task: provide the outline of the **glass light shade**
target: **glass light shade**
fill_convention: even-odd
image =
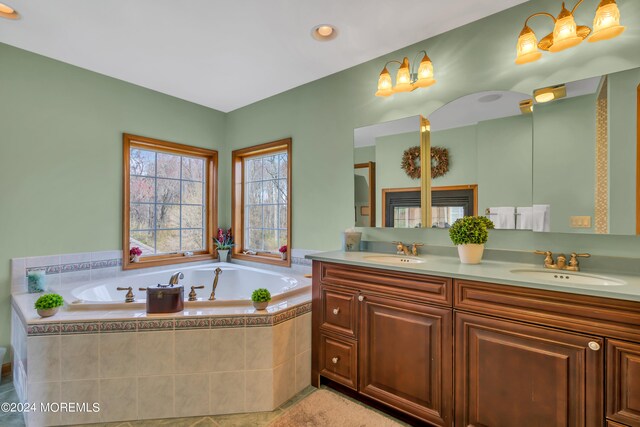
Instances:
[[[396,85],[394,88],[394,92],[407,92],[413,90],[413,86],[411,80],[408,58],[405,57],[397,73],[396,80]]]
[[[517,56],[515,62],[517,64],[524,64],[536,61],[543,55],[538,48],[538,41],[533,31],[529,27],[525,26],[522,31],[518,39],[517,46]]]
[[[536,94],[535,96],[536,102],[540,103],[544,103],[549,102],[555,99],[555,95],[553,91],[549,90],[550,91],[546,91]]]
[[[378,89],[375,95],[381,97],[386,97],[392,95],[394,92],[392,88],[392,79],[389,72],[386,67],[385,67],[381,73],[379,78],[378,85]]]
[[[593,25],[594,32],[588,40],[591,42],[595,42],[609,39],[619,36],[625,29],[625,27],[620,25],[620,12],[617,5],[614,0],[602,0],[596,12]]]
[[[417,80],[414,84],[414,87],[426,88],[432,85],[436,82],[434,78],[434,72],[433,65],[429,57],[426,54],[421,61],[418,71]]]
[[[7,14],[12,14],[16,11],[14,9],[2,3],[0,3],[0,12]]]
[[[577,35],[577,26],[573,16],[568,10],[565,16],[562,12],[556,21],[553,34],[553,44],[550,46],[549,51],[554,52],[559,52],[572,47],[576,46],[581,43],[583,39]]]

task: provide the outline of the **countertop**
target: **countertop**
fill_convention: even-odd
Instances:
[[[370,261],[365,257],[374,256],[389,256],[394,254],[385,253],[332,251],[307,255],[307,258],[312,260],[388,270],[462,279],[562,292],[633,301],[640,301],[640,276],[624,275],[589,271],[573,272],[558,270],[545,270],[541,264],[528,264],[494,261],[485,261],[477,265],[470,265],[462,264],[457,257],[450,257],[430,255],[420,255],[416,258],[425,259],[424,263],[397,265]],[[553,279],[549,280],[534,278],[521,274],[512,273],[513,270],[529,270],[553,272],[559,275],[590,275],[625,282],[624,284],[607,286],[566,283]]]

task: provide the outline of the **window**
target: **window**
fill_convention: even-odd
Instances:
[[[279,265],[290,266],[291,220],[291,139],[282,140],[234,151],[233,156],[233,189],[232,214],[236,245],[233,249],[233,257]],[[288,250],[286,259],[282,259],[278,249],[286,244]]]
[[[123,265],[124,269],[201,260],[214,257],[212,233],[216,225],[217,152],[159,140],[125,134],[123,147],[124,161],[124,208]],[[137,246],[142,252],[139,261],[134,263],[129,261],[129,250]]]

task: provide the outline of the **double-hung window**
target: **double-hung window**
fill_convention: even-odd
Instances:
[[[124,204],[123,268],[134,268],[200,260],[214,257],[212,234],[216,224],[216,185],[217,151],[210,150],[142,137],[124,134]],[[138,248],[142,254],[133,263],[130,254],[131,248]]]
[[[291,220],[291,138],[234,151],[232,155],[233,163],[233,190],[232,213],[236,244],[233,250],[233,257],[272,264],[290,266]],[[285,245],[287,249],[286,256],[282,256],[280,250]]]

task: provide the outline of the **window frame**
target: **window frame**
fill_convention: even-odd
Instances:
[[[123,229],[122,252],[122,269],[127,270],[216,259],[217,253],[213,243],[213,238],[217,230],[218,212],[218,151],[196,147],[125,133],[123,137]],[[203,219],[206,225],[206,245],[203,251],[194,251],[192,256],[187,257],[182,254],[166,254],[141,257],[139,262],[134,263],[130,261],[129,252],[130,230],[130,206],[131,202],[130,183],[130,151],[131,147],[178,155],[204,158],[206,183],[205,196],[206,215]]]
[[[292,137],[232,151],[232,228],[234,232],[235,244],[231,252],[232,258],[249,261],[287,267],[291,266],[292,219]],[[255,255],[243,254],[245,198],[244,190],[245,186],[244,177],[245,159],[279,152],[287,152],[287,246],[288,250],[286,260],[282,260],[278,254],[260,253]]]

